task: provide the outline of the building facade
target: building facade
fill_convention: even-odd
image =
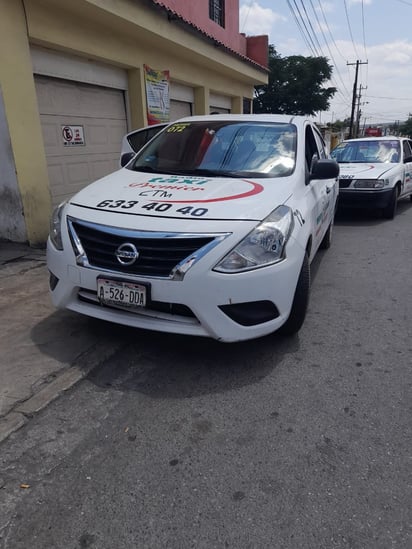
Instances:
[[[0,0],[0,239],[42,246],[47,239],[49,219],[53,206],[68,198],[90,182],[117,169],[122,137],[127,131],[147,125],[149,108],[147,78],[148,70],[165,71],[168,106],[166,115],[170,121],[183,116],[213,112],[250,112],[254,86],[267,83],[268,36],[247,37],[239,33],[239,0],[75,0]]]

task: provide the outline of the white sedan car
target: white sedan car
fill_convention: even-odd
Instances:
[[[404,137],[390,136],[383,137],[369,137],[346,140],[341,143],[332,151],[331,156],[337,160],[340,165],[340,191],[339,202],[340,206],[358,207],[380,211],[386,219],[393,219],[396,214],[398,199],[408,196],[412,199],[412,140]]]
[[[323,140],[315,125],[303,117],[280,115],[211,115],[185,118],[172,123],[147,144],[124,168],[91,184],[54,210],[47,250],[51,297],[55,306],[110,321],[138,328],[209,337],[228,342],[252,339],[279,330],[286,334],[295,334],[304,322],[310,290],[310,264],[319,247],[329,248],[338,194],[338,164],[327,156]]]

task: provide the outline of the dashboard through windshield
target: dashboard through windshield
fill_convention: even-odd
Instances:
[[[177,122],[171,125],[139,152],[128,168],[137,171],[185,175],[206,175],[224,177],[278,177],[291,175],[295,168],[296,158],[297,130],[295,125],[283,123],[220,121],[184,122]]]

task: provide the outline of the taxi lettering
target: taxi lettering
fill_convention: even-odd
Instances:
[[[195,191],[203,191],[205,188],[196,187],[192,187],[185,185],[171,185],[157,184],[153,184],[149,182],[143,183],[133,183],[129,184],[129,187],[138,188],[147,188],[157,190],[165,189],[168,190],[174,190]]]
[[[202,185],[210,181],[209,179],[197,178],[198,177],[193,178],[183,177],[156,177],[149,180],[149,183],[176,183],[188,185]]]

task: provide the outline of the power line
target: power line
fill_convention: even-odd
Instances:
[[[369,98],[380,99],[390,100],[401,101],[411,101],[411,98],[399,98],[395,97],[379,96],[374,96],[368,95]]]
[[[312,0],[310,0],[311,7],[314,14],[320,30],[322,34],[324,41],[329,53],[331,59],[333,63],[337,73],[339,77],[346,94],[349,94],[344,81],[339,70],[330,48],[318,16],[317,11],[316,11],[314,6]]]
[[[313,35],[319,47],[319,49],[322,55],[323,55],[322,48],[320,44],[316,34],[312,25],[311,18],[309,18],[306,8],[304,4],[303,0],[301,0],[301,2],[306,18],[307,21],[309,25]]]
[[[246,25],[248,17],[249,17],[250,12],[252,5],[253,0],[250,0],[250,2],[248,6],[248,10],[245,17],[244,18],[242,27],[242,31],[243,31]]]
[[[293,0],[294,8],[291,2],[287,0],[288,7],[308,48],[314,56],[326,58],[322,49],[322,47],[317,37],[307,10],[302,0],[300,2],[302,6],[302,11],[295,0]],[[343,80],[328,44],[312,1],[310,0],[310,3],[325,41],[327,47],[335,67],[338,75],[341,79],[343,88],[348,96],[349,93]],[[345,102],[349,103],[348,98],[343,95],[340,88],[334,80],[333,76],[331,76],[331,80],[337,91],[337,93],[341,95]]]
[[[347,4],[346,0],[344,0],[344,4],[347,22],[348,23],[348,27],[352,43],[355,53],[358,59],[360,57],[357,51],[353,36],[351,25],[350,23],[348,11]]]
[[[325,15],[321,1],[322,0],[318,0],[318,2],[324,21],[330,37],[332,42],[335,47],[336,50],[341,57],[343,61],[347,60],[345,58],[338,47],[331,32],[330,28]]]
[[[293,0],[296,9],[296,13],[293,9],[293,8],[290,3],[289,0],[287,0],[288,4],[294,15],[297,21],[298,19],[302,23],[303,27],[302,27],[299,22],[299,28],[301,29],[305,28],[305,31],[304,35],[306,36],[308,40],[311,45],[310,49],[315,57],[319,55],[317,51],[316,46],[314,42],[308,29],[304,19],[296,2],[296,0]],[[297,11],[297,16],[296,14]]]
[[[313,53],[314,53],[309,42],[308,41],[301,26],[299,21],[293,9],[289,0],[287,0],[287,3],[290,11],[294,19],[300,33],[308,49]]]
[[[366,59],[368,59],[366,44],[365,24],[364,2],[364,1],[365,0],[362,0],[361,9],[362,7],[362,29],[363,43]],[[367,64],[366,71],[366,85],[368,82],[368,66]]]
[[[362,29],[363,41],[364,51],[367,59],[366,43],[365,32],[365,25],[364,6],[364,0],[362,0],[361,6],[362,14]]]

